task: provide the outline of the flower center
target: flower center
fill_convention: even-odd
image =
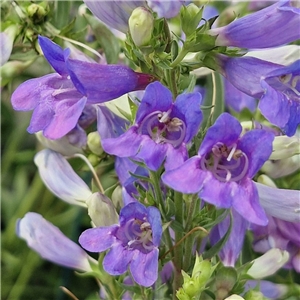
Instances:
[[[143,220],[136,219],[132,219],[127,222],[125,226],[125,234],[128,239],[128,249],[142,248],[148,251],[151,251],[154,247],[152,240],[152,231],[150,223],[147,220],[145,216]]]
[[[226,182],[233,181],[237,182],[244,178],[248,170],[249,165],[249,161],[247,155],[239,149],[236,149],[238,145],[234,144],[230,147],[228,147],[224,144],[219,142],[212,147],[211,153],[207,154],[201,158],[200,165],[201,169],[203,170],[212,172],[215,178],[222,182]]]
[[[171,143],[175,148],[180,146],[184,139],[186,132],[186,126],[184,122],[180,119],[176,117],[172,118],[170,116],[172,110],[170,108],[167,112],[155,111],[146,116],[139,126],[138,133],[141,134],[147,134],[158,144]]]
[[[279,76],[279,79],[282,84],[289,89],[290,89],[298,96],[300,96],[300,93],[297,88],[298,83],[300,79],[300,75],[292,76],[292,74],[287,74],[285,75]]]

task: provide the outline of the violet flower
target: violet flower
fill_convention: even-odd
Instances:
[[[83,248],[91,252],[103,252],[110,248],[103,261],[103,267],[105,271],[111,275],[120,275],[125,273],[129,267],[134,280],[139,284],[147,287],[152,285],[157,280],[158,272],[158,256],[159,252],[158,248],[162,233],[162,228],[160,218],[160,213],[158,209],[151,206],[147,208],[139,203],[130,203],[120,210],[120,215],[119,224],[114,225],[107,227],[101,227],[89,229],[83,232],[79,238],[79,242]]]
[[[289,66],[284,66],[265,61],[252,57],[230,57],[220,54],[215,54],[216,70],[223,75],[226,79],[238,89],[252,97],[261,98],[258,106],[264,116],[273,124],[281,128],[286,135],[290,136],[294,135],[300,122],[300,59]]]
[[[165,169],[171,169],[176,167],[183,163],[188,157],[186,144],[189,143],[198,130],[202,119],[202,113],[200,109],[201,97],[199,93],[180,94],[173,104],[171,92],[159,82],[154,82],[147,87],[143,98],[136,114],[136,123],[132,126],[123,134],[119,137],[114,139],[103,139],[102,144],[103,149],[108,153],[121,157],[128,157],[138,160],[142,160],[148,168],[154,171],[158,170],[165,159]]]
[[[112,65],[104,65],[71,59],[69,57],[70,52],[68,48],[64,50],[59,46],[48,39],[44,37],[39,36],[39,43],[47,60],[57,73],[43,76],[44,77],[29,80],[20,85],[13,94],[11,99],[14,110],[34,110],[30,125],[27,129],[31,134],[42,130],[45,137],[52,139],[57,139],[62,137],[75,127],[83,111],[84,107],[88,104],[97,104],[114,99],[128,92],[139,89],[144,89],[149,82],[153,81],[153,76],[135,72],[126,66]]]
[[[46,220],[40,215],[29,211],[22,219],[18,219],[16,227],[16,232],[18,236],[26,241],[29,247],[35,251],[43,258],[60,265],[71,268],[87,272],[92,271],[90,264],[91,263],[97,264],[97,262],[91,257],[78,245],[65,236],[58,228]]]
[[[269,157],[272,151],[272,143],[274,136],[272,133],[261,130],[250,130],[241,137],[242,128],[239,122],[233,117],[227,113],[222,113],[213,126],[209,128],[199,149],[198,155],[193,157],[188,160],[181,166],[175,170],[167,171],[162,177],[163,182],[175,190],[185,193],[199,193],[199,197],[206,201],[219,207],[228,208],[232,207],[247,220],[256,224],[265,225],[268,221],[263,209],[259,203],[259,198],[257,189],[254,183],[251,179],[257,172]]]
[[[230,234],[229,238],[223,247],[218,254],[221,260],[225,266],[229,266],[234,267],[242,249],[246,230],[248,226],[248,222],[239,214],[233,209],[232,211],[233,219],[232,230]],[[229,227],[230,219],[229,214],[224,220],[212,228],[210,232],[210,239],[211,245],[215,245],[226,233]]]
[[[295,1],[289,0],[287,1],[279,1],[272,5],[261,10],[238,19],[223,27],[209,30],[209,34],[214,36],[217,35],[216,46],[232,46],[244,48],[261,48],[276,47],[296,40],[300,38],[300,16],[299,18],[300,10]]]
[[[281,128],[286,135],[290,136],[294,135],[300,122],[300,59],[289,66],[284,67],[269,73],[261,80],[261,85],[265,92],[259,102],[259,108],[264,116],[273,124]]]
[[[146,7],[147,3],[151,9],[158,14],[159,18],[163,17],[167,18],[171,18],[175,16],[179,13],[181,7],[185,1],[178,0],[168,1],[113,1],[115,0],[107,1],[93,1],[83,0],[92,13],[105,24],[126,34],[128,30],[128,21],[131,14],[134,9],[138,7]]]

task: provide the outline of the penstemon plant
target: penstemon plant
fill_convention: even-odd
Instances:
[[[30,184],[32,188],[23,198],[18,192],[22,205],[18,208],[4,200],[3,263],[4,273],[2,294],[5,299],[133,299],[216,300],[299,299],[300,245],[300,194],[299,190],[300,148],[299,128],[300,118],[300,6],[298,1],[173,1],[2,1],[1,64],[1,84],[4,99],[8,98],[16,116],[28,116],[24,111],[34,111],[19,126],[26,124],[28,133],[36,135],[39,144],[28,152],[28,164],[36,166],[38,174]],[[29,274],[39,269],[29,251],[24,265],[11,249],[24,248],[24,242],[44,259],[76,271],[76,282],[62,280],[61,292],[51,296],[31,288]],[[4,152],[4,170],[8,171],[11,158]],[[9,175],[4,179],[5,195],[9,195]],[[19,261],[21,267],[15,274],[9,269]],[[93,283],[86,288],[79,282],[93,278]],[[36,271],[48,278],[56,278],[49,272]],[[39,205],[33,206],[36,198],[44,199]]]

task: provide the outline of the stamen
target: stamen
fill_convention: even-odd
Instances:
[[[244,152],[242,153],[244,158],[245,158],[245,162],[244,167],[241,173],[237,176],[233,178],[231,178],[231,181],[238,181],[242,179],[246,174],[248,170],[249,165],[249,161],[247,156]]]
[[[58,88],[60,89],[55,90],[52,94],[53,97],[60,94],[71,91],[74,91],[74,88],[68,88],[62,89],[64,88]]]
[[[141,133],[142,131],[142,129],[145,124],[151,117],[155,115],[155,119],[157,118],[159,114],[163,114],[162,113],[161,111],[155,111],[151,113],[144,118],[144,119],[141,123],[138,130],[138,133]]]
[[[230,161],[235,152],[237,145],[238,144],[234,144],[227,158],[227,161]]]
[[[294,77],[292,80],[291,85],[294,89],[295,88],[297,84],[300,79],[300,75],[297,75],[295,76]]]
[[[286,75],[279,76],[279,80],[283,83],[285,84],[289,82],[292,76],[292,74],[284,74]]]
[[[172,110],[171,108],[166,112],[162,112],[162,113],[161,117],[160,115],[158,119],[160,123],[164,123],[168,121],[169,120],[169,116]]]

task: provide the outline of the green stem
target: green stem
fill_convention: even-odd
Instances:
[[[173,261],[175,269],[174,275],[173,290],[173,299],[177,299],[176,296],[176,291],[181,287],[183,279],[181,273],[182,267],[183,247],[183,243],[180,244],[176,246],[174,250],[174,257]],[[175,213],[175,219],[179,224],[183,224],[183,203],[182,194],[178,192],[175,191],[174,195]],[[175,244],[179,242],[182,238],[183,237],[183,233],[181,232],[175,231]]]
[[[190,235],[186,240],[185,245],[185,252],[183,266],[183,270],[186,271],[187,271],[190,265],[191,261],[191,256],[192,258],[194,239],[194,235]],[[185,232],[189,232],[191,230],[192,226],[192,221],[196,210],[195,209],[197,205],[198,195],[196,194],[194,195],[193,195],[189,208],[187,219],[187,222],[185,228]]]
[[[171,63],[170,67],[174,68],[175,67],[182,61],[189,51],[187,50],[183,47],[181,51],[174,61]]]
[[[158,173],[158,172],[153,171],[149,170],[150,176],[154,190],[156,199],[159,205],[161,214],[164,221],[167,222],[169,221],[166,216],[166,210],[160,186],[160,177]],[[169,249],[171,249],[173,246],[172,240],[170,234],[168,227],[164,232],[164,236]]]
[[[176,72],[173,68],[172,70],[168,70],[169,72],[169,78],[168,76],[169,82],[169,86],[173,95],[173,99],[177,99],[176,98],[178,95],[176,79]]]

